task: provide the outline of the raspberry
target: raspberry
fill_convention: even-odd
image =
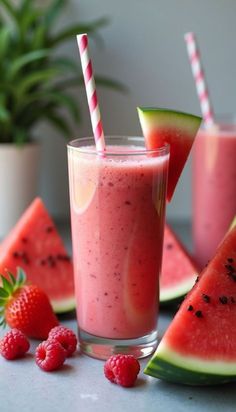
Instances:
[[[75,333],[71,330],[65,327],[61,326],[57,326],[52,329],[51,330],[48,336],[48,340],[55,340],[59,342],[63,347],[66,351],[67,355],[65,356],[69,357],[75,352],[77,345],[77,339]]]
[[[138,374],[140,370],[140,365],[137,359],[131,355],[127,355],[117,354],[119,355],[114,355],[109,358],[106,362],[104,366],[104,373],[107,378],[112,382],[120,385],[125,387],[129,387],[133,386],[136,380]]]
[[[36,349],[35,355],[35,359],[36,363],[39,367],[45,371],[52,371],[57,369],[61,367],[63,364],[66,358],[66,352],[65,350],[60,343],[55,340],[48,340],[41,343],[40,343]]]
[[[5,358],[8,360],[12,360],[21,357],[29,350],[30,344],[28,340],[24,334],[20,331],[17,329],[13,329],[9,331],[5,334],[5,335],[0,341],[0,354]]]

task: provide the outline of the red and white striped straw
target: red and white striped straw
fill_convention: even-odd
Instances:
[[[96,86],[93,74],[92,64],[91,60],[89,56],[88,45],[88,37],[86,33],[84,34],[77,35],[77,41],[79,49],[84,80],[90,114],[93,132],[97,151],[104,152],[106,148],[105,145],[105,140],[98,101],[96,90]]]
[[[210,101],[209,94],[203,69],[201,62],[200,53],[198,48],[195,34],[191,32],[184,35],[187,48],[189,59],[190,62],[199,100],[202,114],[206,126],[211,126],[214,122],[214,118],[212,105]]]

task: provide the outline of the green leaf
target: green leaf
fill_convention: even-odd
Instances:
[[[32,50],[45,48],[46,44],[46,40],[47,30],[46,26],[42,24],[41,25],[37,25],[32,34],[31,44]]]
[[[31,11],[31,8],[32,0],[21,0],[21,4],[19,10],[20,14],[22,15],[26,14],[30,9]]]
[[[78,34],[86,33],[91,34],[95,32],[100,28],[103,27],[108,24],[109,20],[106,18],[101,18],[87,24],[77,24],[71,27],[65,29],[60,32],[50,39],[49,44],[50,46],[54,46],[65,41]]]
[[[9,121],[10,118],[10,114],[8,110],[0,103],[0,121],[1,123],[5,123]]]
[[[0,288],[0,298],[4,298],[2,299],[6,298],[10,297],[9,296],[8,292],[6,291],[1,287]]]
[[[2,27],[0,31],[0,59],[4,58],[3,57],[7,52],[9,48],[10,38],[10,34],[11,32],[9,27],[7,26],[3,27]]]
[[[121,92],[126,93],[128,92],[128,88],[122,83],[111,78],[106,77],[102,76],[96,75],[96,85],[99,86],[108,88]],[[83,86],[84,88],[84,79],[82,75],[64,80],[62,80],[56,84],[56,88],[59,90],[63,90],[70,87],[77,86]]]
[[[1,4],[5,9],[9,15],[13,20],[17,21],[17,12],[16,7],[15,9],[12,5],[12,1],[6,0],[1,0]]]
[[[59,69],[55,68],[48,68],[48,69],[36,71],[32,73],[27,75],[27,77],[23,78],[21,82],[20,83],[16,85],[16,93],[17,99],[21,98],[23,95],[29,91],[29,89],[38,85],[42,85],[55,77],[59,73]]]
[[[0,321],[0,326],[5,327],[6,327],[6,323],[5,318],[1,318],[3,319]]]
[[[16,283],[18,286],[19,287],[23,285],[26,281],[26,275],[24,271],[21,267],[17,267],[17,272]]]
[[[15,143],[20,146],[26,142],[27,142],[28,138],[28,134],[26,130],[22,128],[16,127],[14,129],[14,143]]]
[[[77,73],[79,72],[79,68],[78,63],[69,58],[63,57],[59,57],[52,60],[52,65],[56,67],[58,67],[57,66],[74,72]]]
[[[0,307],[2,311],[2,307],[4,307],[7,301],[7,299],[5,298],[0,297]]]
[[[8,77],[11,81],[15,75],[26,65],[33,62],[46,57],[51,53],[48,49],[40,49],[42,50],[38,50],[27,53],[15,59],[12,63],[8,74]]]
[[[75,121],[78,121],[80,116],[78,105],[74,98],[68,94],[57,91],[53,92],[54,91],[45,93],[45,97],[50,103],[54,103],[60,107],[65,106],[73,117]]]
[[[35,10],[31,12],[30,11],[26,12],[21,15],[20,14],[18,20],[19,24],[20,40],[23,45],[25,41],[25,37],[28,31],[29,32],[32,28],[39,23],[38,21],[41,15],[41,12],[37,10]]]
[[[66,137],[70,137],[71,133],[71,130],[67,122],[58,114],[57,113],[48,111],[44,116],[46,120],[59,130],[63,135],[66,135]]]
[[[106,77],[97,75],[99,76],[96,76],[96,85],[99,86],[105,87],[110,89],[124,93],[126,93],[128,92],[128,88],[122,83],[111,78]]]
[[[65,0],[54,0],[50,6],[49,7],[44,16],[44,25],[51,28],[55,20],[58,16],[62,10],[64,5],[65,5]]]
[[[16,284],[16,279],[10,271],[7,271],[8,277],[9,277],[11,282],[13,286]]]
[[[1,281],[2,279],[2,283],[3,289],[9,294],[7,295],[11,295],[13,290],[13,286],[12,285],[6,278],[2,276]]]

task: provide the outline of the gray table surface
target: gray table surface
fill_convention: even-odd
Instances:
[[[123,388],[109,382],[103,375],[103,361],[93,359],[79,353],[68,360],[61,370],[50,373],[43,372],[37,367],[34,361],[34,350],[38,343],[32,340],[29,354],[23,359],[9,362],[0,357],[0,412],[14,412],[18,411],[27,412],[56,412],[60,411],[101,412],[111,411],[116,412],[133,410],[137,412],[145,411],[186,412],[206,411],[211,412],[236,411],[236,385],[232,384],[212,387],[193,387],[171,384],[144,375],[142,371],[148,359],[141,360],[141,372],[134,388]],[[159,321],[159,334],[161,337],[173,316],[173,312],[161,310]],[[185,242],[189,244],[189,226],[175,224],[175,228]],[[61,318],[62,323],[76,331],[76,322],[74,313]],[[67,241],[70,248],[67,232],[62,227],[62,234],[67,237]],[[6,332],[1,330],[0,337]]]

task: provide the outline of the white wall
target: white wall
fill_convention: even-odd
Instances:
[[[72,0],[61,24],[72,21],[86,21],[103,16],[110,17],[110,24],[101,31],[105,46],[98,49],[91,41],[90,48],[95,72],[116,78],[128,86],[130,92],[124,95],[99,89],[99,96],[104,127],[106,134],[140,134],[141,132],[136,111],[136,105],[146,105],[173,108],[199,114],[200,111],[183,38],[185,31],[194,31],[197,35],[201,50],[215,111],[221,113],[235,111],[236,99],[236,61],[235,52],[236,30],[236,2],[232,0],[105,0]],[[40,192],[54,216],[62,216],[68,214],[68,191],[65,141],[47,128],[42,128],[41,133],[44,143],[43,165]],[[191,216],[190,173],[190,162],[188,162],[172,203],[168,208],[168,217],[188,218]],[[83,111],[83,122],[75,131],[75,136],[92,135],[85,93],[79,88],[76,92]],[[77,56],[80,65],[76,42],[75,40],[65,47],[67,53]]]

